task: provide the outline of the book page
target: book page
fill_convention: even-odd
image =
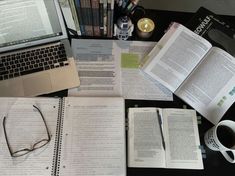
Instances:
[[[63,131],[60,161],[59,176],[99,176],[103,175],[108,176],[126,176],[126,168],[125,137],[125,129],[124,100],[121,98],[93,98],[89,97],[85,98],[79,97],[70,97],[65,99],[65,115],[63,121]]]
[[[56,130],[58,114],[59,99],[55,98],[0,98],[0,119],[1,123],[0,128],[0,175],[3,176],[24,176],[28,175],[33,176],[47,176],[51,175],[54,151]],[[24,148],[31,148],[34,144],[42,139],[46,139],[48,136],[42,118],[38,112],[33,107],[35,104],[41,111],[43,115],[49,131],[51,138],[50,142],[44,146],[29,153],[25,155],[18,157],[11,157],[9,150],[7,146],[6,140],[3,128],[3,117],[6,116],[5,121],[6,133],[11,150],[14,152]]]
[[[214,47],[213,48],[197,68],[190,76],[184,84],[177,90],[176,95],[183,99],[183,100],[189,104],[200,113],[210,121],[215,124],[219,122],[222,117],[235,100],[235,85],[234,87],[235,79],[235,58],[221,49]]]
[[[203,165],[200,147],[199,135],[197,123],[196,113],[194,110],[178,109],[163,109],[163,124],[164,134],[166,145],[166,158],[167,168],[174,168],[195,169],[203,169]]]
[[[143,70],[148,74],[161,83],[173,92],[177,89],[192,71],[201,60],[211,47],[210,43],[201,37],[197,35],[185,27],[176,23],[174,23],[168,31],[158,43],[158,47],[161,48],[160,51],[143,66]],[[168,33],[172,34],[170,38]],[[166,42],[165,37],[168,37]]]
[[[156,108],[129,108],[128,119],[129,119],[128,142],[128,167],[149,167],[153,168],[160,167],[165,167],[165,152],[163,148],[161,135]]]

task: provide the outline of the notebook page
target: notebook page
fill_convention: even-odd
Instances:
[[[71,97],[65,100],[65,115],[63,121],[63,134],[59,173],[60,176],[85,176],[89,175],[96,176],[114,176],[122,176],[126,175],[125,142],[124,107],[124,100],[121,98],[84,98],[80,97],[74,98]]]
[[[56,127],[58,113],[59,99],[51,98],[0,98],[0,122],[1,120],[0,129],[0,175],[8,176],[12,175],[17,176],[23,176],[27,175],[34,176],[36,175],[45,176],[51,175],[53,155],[54,150]],[[32,105],[36,105],[40,109],[43,114],[51,136],[51,140],[48,144],[41,148],[20,157],[16,157],[12,158],[9,151],[7,147],[6,141],[3,129],[3,117],[6,116],[6,121],[5,125],[9,143],[13,151],[16,151],[23,148],[29,148],[36,142],[42,139],[47,137],[45,126],[38,112],[34,109]]]

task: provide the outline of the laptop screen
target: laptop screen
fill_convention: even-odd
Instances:
[[[51,38],[63,35],[61,26],[56,7],[54,0],[1,0],[0,3],[0,48],[5,47],[9,47],[13,45],[17,45],[25,43],[33,42],[49,38]]]

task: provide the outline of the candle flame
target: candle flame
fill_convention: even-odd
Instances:
[[[155,27],[154,23],[151,19],[143,18],[139,20],[137,24],[139,29],[143,32],[151,32],[154,28]]]

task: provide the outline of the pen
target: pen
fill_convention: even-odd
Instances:
[[[161,116],[158,109],[157,110],[157,116],[160,127],[160,131],[162,140],[162,144],[165,151],[165,143],[163,133],[162,127],[162,123]]]
[[[127,5],[126,9],[126,13],[131,13],[137,5],[139,1],[140,0],[131,0],[129,4]]]
[[[128,0],[123,0],[122,7],[122,8],[124,11],[128,3]]]
[[[118,0],[117,3],[119,7],[122,7],[123,1],[124,0]]]

